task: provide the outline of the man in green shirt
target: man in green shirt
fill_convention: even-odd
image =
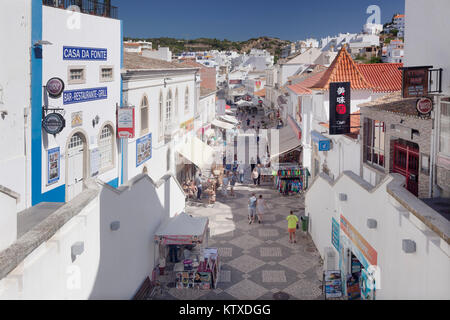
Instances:
[[[296,242],[296,238],[295,233],[297,225],[299,220],[297,216],[293,214],[293,212],[291,209],[290,214],[286,219],[288,222],[289,241],[289,243],[292,243],[292,240],[295,244]]]

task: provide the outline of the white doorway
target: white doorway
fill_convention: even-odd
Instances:
[[[75,133],[71,138],[68,145],[67,152],[67,176],[66,180],[67,192],[66,201],[69,201],[82,192],[83,188],[84,172],[85,172],[84,167],[85,152],[86,146],[84,136],[80,133]]]

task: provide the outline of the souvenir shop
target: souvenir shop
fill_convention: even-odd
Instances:
[[[275,187],[280,193],[287,196],[300,193],[307,188],[307,169],[304,169],[297,165],[293,164],[278,164],[277,170],[273,170],[275,177],[274,181]]]
[[[216,288],[219,280],[220,270],[220,264],[217,248],[207,248],[209,234],[208,231],[208,218],[202,217],[193,217],[183,212],[169,219],[159,227],[155,234],[155,243],[159,245],[160,258],[159,261],[159,275],[163,275],[167,274],[169,281],[174,282],[175,287],[181,289],[187,288],[206,289],[211,289]],[[168,264],[172,264],[169,269]],[[167,273],[166,269],[171,271]]]

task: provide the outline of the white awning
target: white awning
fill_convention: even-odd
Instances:
[[[178,153],[201,169],[209,168],[214,161],[214,149],[203,142],[199,139],[195,137],[189,137],[187,143],[183,144],[179,144],[176,150]]]
[[[193,217],[183,212],[178,215],[167,220],[165,223],[161,224],[155,233],[155,240],[159,240],[164,244],[189,244],[199,242],[201,243],[206,233],[209,221],[207,217]]]
[[[224,128],[222,129],[230,130],[234,129],[235,125],[231,124],[227,122],[222,121],[215,119],[210,123],[213,125],[217,127]]]
[[[270,136],[269,141],[270,145],[270,149],[273,154],[271,154],[271,159],[293,150],[301,146],[301,141],[297,137],[290,126],[285,126],[278,131],[279,136],[278,139],[273,135]],[[269,135],[271,132],[269,130]]]
[[[236,117],[228,115],[224,115],[219,117],[221,118],[221,119],[232,124],[235,124],[236,125],[240,123],[240,121],[235,118]]]

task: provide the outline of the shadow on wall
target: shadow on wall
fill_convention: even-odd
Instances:
[[[153,236],[159,225],[169,217],[170,211],[170,179],[155,184],[147,174],[140,174],[132,179],[127,185],[115,189],[108,186],[104,186],[99,196],[100,206],[99,224],[100,228],[99,238],[100,253],[97,272],[90,295],[88,299],[130,299],[144,280],[152,271],[158,258],[158,251],[154,241]],[[162,195],[164,197],[163,201],[159,200]]]

